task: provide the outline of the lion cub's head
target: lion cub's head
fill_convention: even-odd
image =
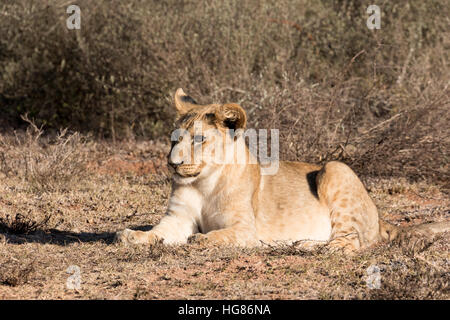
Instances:
[[[230,164],[242,161],[242,157],[246,157],[245,148],[245,143],[241,137],[246,125],[246,114],[242,107],[236,104],[219,104],[199,105],[180,88],[175,92],[174,101],[178,113],[177,128],[171,135],[172,147],[168,159],[169,166],[173,168],[175,181],[182,183],[191,183],[196,180],[208,176],[225,164]]]

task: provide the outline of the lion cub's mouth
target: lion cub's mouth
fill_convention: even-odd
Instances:
[[[175,170],[174,174],[178,176],[178,177],[187,178],[192,177],[196,177],[201,173],[199,172],[190,174],[186,173],[181,173],[176,170]]]
[[[173,166],[169,165],[168,164],[169,171],[172,172],[173,175],[179,178],[187,178],[198,177],[196,176],[200,175],[201,171],[197,172],[191,172],[194,170],[189,170],[189,168],[177,167],[174,168]]]

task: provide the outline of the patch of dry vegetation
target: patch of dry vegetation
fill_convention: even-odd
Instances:
[[[43,136],[44,132],[42,128],[37,126],[24,115],[22,119],[30,124],[25,132],[15,132],[15,136],[7,135],[0,135],[0,173],[4,178],[17,177],[27,181],[30,187],[41,192],[52,191],[59,189],[64,188],[74,180],[83,178],[85,172],[88,154],[86,150],[85,138],[77,132],[73,133],[69,133],[67,129],[62,130],[53,137],[49,136]]]
[[[449,117],[449,30],[446,12],[450,10],[448,0],[428,2],[413,0],[407,4],[388,1],[378,2],[382,12],[381,30],[369,30],[366,25],[368,1],[350,0],[317,1],[313,0],[215,1],[151,1],[133,0],[112,5],[107,0],[78,2],[82,12],[82,28],[78,32],[65,28],[65,1],[12,0],[1,3],[0,38],[0,104],[3,108],[1,121],[14,127],[26,125],[19,117],[26,112],[40,124],[57,129],[62,127],[93,132],[98,136],[119,139],[131,137],[167,137],[174,117],[174,112],[167,98],[180,86],[203,103],[231,101],[241,103],[250,115],[250,125],[257,128],[278,128],[281,132],[282,153],[285,158],[318,162],[334,159],[346,161],[361,174],[376,176],[404,176],[418,180],[428,178],[445,182],[449,180],[448,151],[450,146]]]
[[[1,265],[0,266],[0,285],[13,287],[22,286],[27,283],[35,271],[33,263],[24,265],[18,261],[10,261]]]
[[[34,232],[38,230],[46,229],[48,221],[50,220],[50,215],[45,216],[41,221],[35,221],[19,213],[14,216],[7,215],[4,217],[0,217],[0,231],[15,234],[29,234]]]

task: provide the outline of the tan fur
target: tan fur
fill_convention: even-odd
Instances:
[[[375,206],[362,183],[353,171],[345,164],[333,161],[321,167],[301,162],[280,162],[277,173],[273,175],[261,175],[261,166],[249,151],[242,136],[230,137],[228,128],[245,129],[246,115],[243,109],[235,104],[224,104],[198,105],[179,88],[175,96],[175,105],[179,113],[178,126],[190,133],[176,142],[173,146],[193,156],[211,145],[213,138],[207,135],[202,150],[191,140],[195,134],[194,121],[201,121],[203,133],[212,128],[218,130],[223,149],[244,147],[247,162],[243,164],[217,164],[212,162],[210,157],[206,156],[198,163],[184,163],[175,167],[172,192],[166,215],[152,230],[147,232],[126,230],[117,233],[117,239],[127,244],[164,242],[181,244],[190,241],[208,242],[249,246],[264,244],[290,243],[303,240],[306,244],[328,243],[332,247],[349,252],[366,247],[382,239],[391,240],[398,234],[398,228],[380,220]],[[172,148],[170,163],[181,163],[183,156],[177,156]],[[423,228],[425,233],[433,229],[446,230],[441,227]],[[221,150],[214,149],[213,154]]]

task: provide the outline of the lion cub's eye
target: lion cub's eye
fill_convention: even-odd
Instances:
[[[206,139],[207,138],[201,135],[195,135],[193,139],[193,143],[195,143],[196,144],[205,142]]]

